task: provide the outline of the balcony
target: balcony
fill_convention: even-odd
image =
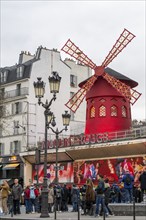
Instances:
[[[24,88],[12,90],[10,91],[4,92],[4,99],[15,98],[15,97],[28,95],[28,87],[24,87]]]

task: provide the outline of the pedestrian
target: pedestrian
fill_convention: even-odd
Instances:
[[[72,208],[72,212],[77,212],[78,210],[78,204],[79,196],[80,196],[78,187],[74,184],[73,185],[71,191],[72,204],[73,210]]]
[[[19,214],[21,214],[20,209],[20,201],[21,195],[23,191],[22,186],[18,183],[18,179],[14,179],[14,185],[12,187],[13,204],[13,207],[14,215]]]
[[[142,200],[143,202],[145,195],[146,197],[146,166],[145,166],[142,173],[139,178],[141,191],[142,193]]]
[[[38,208],[37,204],[36,200],[37,202],[37,198],[39,194],[38,190],[36,188],[33,183],[32,183],[30,187],[30,201],[31,213],[34,213],[38,211],[37,208]]]
[[[62,190],[62,211],[66,211],[64,212],[68,211],[68,205],[69,195],[69,191],[66,185],[67,184],[64,184]]]
[[[1,204],[2,210],[5,216],[6,215],[8,214],[8,206],[7,205],[8,197],[10,190],[9,186],[7,182],[8,181],[3,180],[3,182],[1,186],[0,184],[1,198]]]
[[[107,216],[109,215],[108,211],[105,205],[105,196],[104,198],[105,185],[104,180],[102,175],[98,174],[97,176],[98,184],[97,188],[95,189],[96,195],[96,206],[95,217],[99,217],[100,210],[99,209],[100,203],[102,208],[103,207],[104,214]]]
[[[91,179],[87,179],[86,184],[85,200],[84,213],[85,215],[88,214],[91,216],[93,215],[93,205],[95,201],[95,192],[93,188],[93,183]],[[87,211],[88,209],[88,213]]]
[[[30,199],[30,185],[28,185],[24,190],[24,201],[25,205],[26,213],[27,214],[31,213],[31,206],[30,202],[31,204]]]
[[[55,191],[56,201],[55,199],[56,203],[55,206],[56,204],[56,211],[57,211],[61,212],[62,202],[62,189],[60,185],[58,184],[59,185],[55,186]]]
[[[53,208],[54,198],[54,190],[52,184],[49,185],[48,194],[48,212],[51,213],[53,212]]]
[[[121,181],[122,182],[124,183],[124,187],[126,192],[126,203],[132,203],[133,199],[133,187],[134,179],[133,175],[130,174],[128,170],[127,170],[125,175],[123,177]]]
[[[83,215],[86,213],[84,212],[85,210],[86,195],[86,184],[85,184],[81,187],[80,192],[81,207],[82,211],[81,214]]]
[[[108,178],[106,179],[105,180],[105,185],[104,183],[105,187],[104,193],[105,199],[105,206],[110,216],[111,214],[113,216],[114,215],[112,211],[108,205],[111,201],[111,189]],[[103,214],[103,207],[101,207],[100,215],[102,216]]]

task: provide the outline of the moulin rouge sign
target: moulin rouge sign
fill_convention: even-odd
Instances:
[[[68,138],[59,139],[58,142],[58,147],[68,147],[80,145],[85,145],[89,144],[102,143],[107,142],[109,141],[108,134],[109,133],[102,133],[100,134],[83,135],[77,136],[71,136]],[[56,139],[52,140],[48,140],[48,145],[47,143],[48,149],[55,148],[56,148]],[[41,148],[44,149],[45,145],[45,141],[41,142]]]

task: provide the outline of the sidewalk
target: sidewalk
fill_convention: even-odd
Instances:
[[[54,220],[54,213],[51,213],[49,218],[40,218],[40,214],[39,213],[31,214],[27,214],[23,213],[19,215],[14,215],[12,218],[10,215],[4,216],[0,216],[0,220],[32,220],[44,219],[45,220]],[[92,220],[96,219],[103,220],[103,217],[96,218],[93,216],[82,216],[81,214],[79,219],[78,217],[78,213],[76,212],[63,212],[61,213],[57,213],[57,220]],[[118,220],[133,220],[133,216],[110,216],[105,219]],[[146,220],[146,216],[136,216],[135,220]]]

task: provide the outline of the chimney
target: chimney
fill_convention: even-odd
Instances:
[[[19,56],[19,64],[22,64],[34,58],[33,54],[32,56],[30,52],[25,51],[21,51],[20,55]]]

